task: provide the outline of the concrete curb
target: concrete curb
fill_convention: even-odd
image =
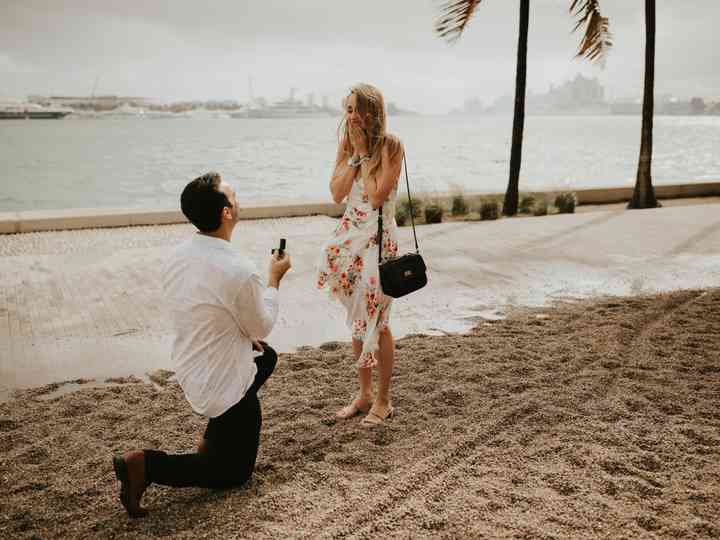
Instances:
[[[159,225],[187,223],[185,216],[178,210],[148,210],[87,208],[85,209],[70,209],[0,213],[0,234],[4,234],[111,227],[122,227],[144,225]],[[311,215],[327,215],[333,217],[341,216],[344,211],[344,204],[310,203],[309,204],[279,205],[245,208],[240,210],[240,217],[245,220],[304,216]]]
[[[656,197],[660,199],[693,198],[700,197],[720,196],[720,182],[708,182],[705,183],[662,185],[654,186]],[[572,190],[577,194],[578,200],[578,204],[609,204],[623,202],[627,202],[631,199],[633,191],[633,187],[624,187],[626,188]]]
[[[0,213],[0,234],[6,234],[61,230],[148,225],[159,225],[183,223],[188,222],[179,210],[110,209],[91,208]],[[345,204],[321,203],[261,206],[241,209],[240,213],[241,219],[257,219],[295,217],[314,215],[340,216],[344,212]],[[564,191],[571,191],[576,193],[579,205],[609,204],[629,201],[633,191],[632,187],[612,188],[552,190],[530,193],[536,196],[542,194],[550,198]],[[656,196],[660,199],[665,199],[720,196],[720,182],[664,185],[655,186]],[[502,193],[463,193],[467,199],[474,200],[489,196],[502,196]],[[451,198],[451,193],[431,194],[416,193],[413,198],[422,199],[426,197],[439,198]]]
[[[544,196],[551,202],[554,197],[560,193],[571,192],[576,193],[578,205],[597,205],[627,202],[631,199],[634,187],[614,187],[610,188],[564,189],[558,188],[536,191],[521,190],[521,195],[531,195],[537,197]],[[654,186],[656,197],[660,199],[673,199],[720,196],[720,182],[662,185]],[[487,197],[504,198],[504,192],[461,192],[467,201],[477,202]],[[413,199],[421,200],[425,197],[443,200],[450,199],[455,194],[451,192],[440,192],[438,193],[413,193]],[[404,193],[400,193],[399,197],[404,198]]]

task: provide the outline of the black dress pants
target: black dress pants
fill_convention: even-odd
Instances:
[[[147,482],[178,487],[226,488],[240,485],[249,480],[255,467],[262,421],[261,408],[257,393],[276,367],[277,353],[262,341],[264,353],[254,359],[257,366],[257,373],[253,383],[243,398],[220,416],[209,420],[204,436],[206,451],[202,453],[170,455],[162,451],[144,449],[146,478]]]

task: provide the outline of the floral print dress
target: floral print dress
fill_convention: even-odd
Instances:
[[[374,367],[377,363],[374,353],[378,348],[379,333],[388,326],[392,298],[384,295],[381,290],[379,281],[377,236],[378,228],[378,209],[373,209],[364,185],[364,181],[359,174],[352,186],[344,213],[331,237],[323,246],[318,268],[316,285],[318,289],[328,288],[330,295],[340,301],[347,310],[346,322],[354,338],[363,342],[362,353],[358,360],[358,368]],[[398,249],[395,210],[397,184],[383,205],[382,260],[397,256]]]

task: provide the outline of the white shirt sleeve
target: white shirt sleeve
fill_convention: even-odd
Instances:
[[[259,275],[253,273],[243,284],[235,297],[234,306],[239,328],[249,339],[260,339],[266,337],[271,331],[277,319],[278,313],[278,292],[276,288],[263,286]]]

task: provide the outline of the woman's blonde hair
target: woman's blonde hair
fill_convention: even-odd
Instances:
[[[386,114],[383,96],[379,89],[369,84],[361,83],[353,86],[343,102],[344,109],[346,109],[346,100],[355,93],[356,99],[356,109],[363,118],[368,139],[368,151],[370,156],[369,169],[369,175],[374,176],[381,164],[383,148],[387,145],[390,158],[393,159],[401,149],[400,140],[396,137],[386,133]],[[349,135],[349,129],[347,121],[347,114],[345,114],[338,129],[339,136],[343,151],[346,156],[351,156],[353,151]]]

